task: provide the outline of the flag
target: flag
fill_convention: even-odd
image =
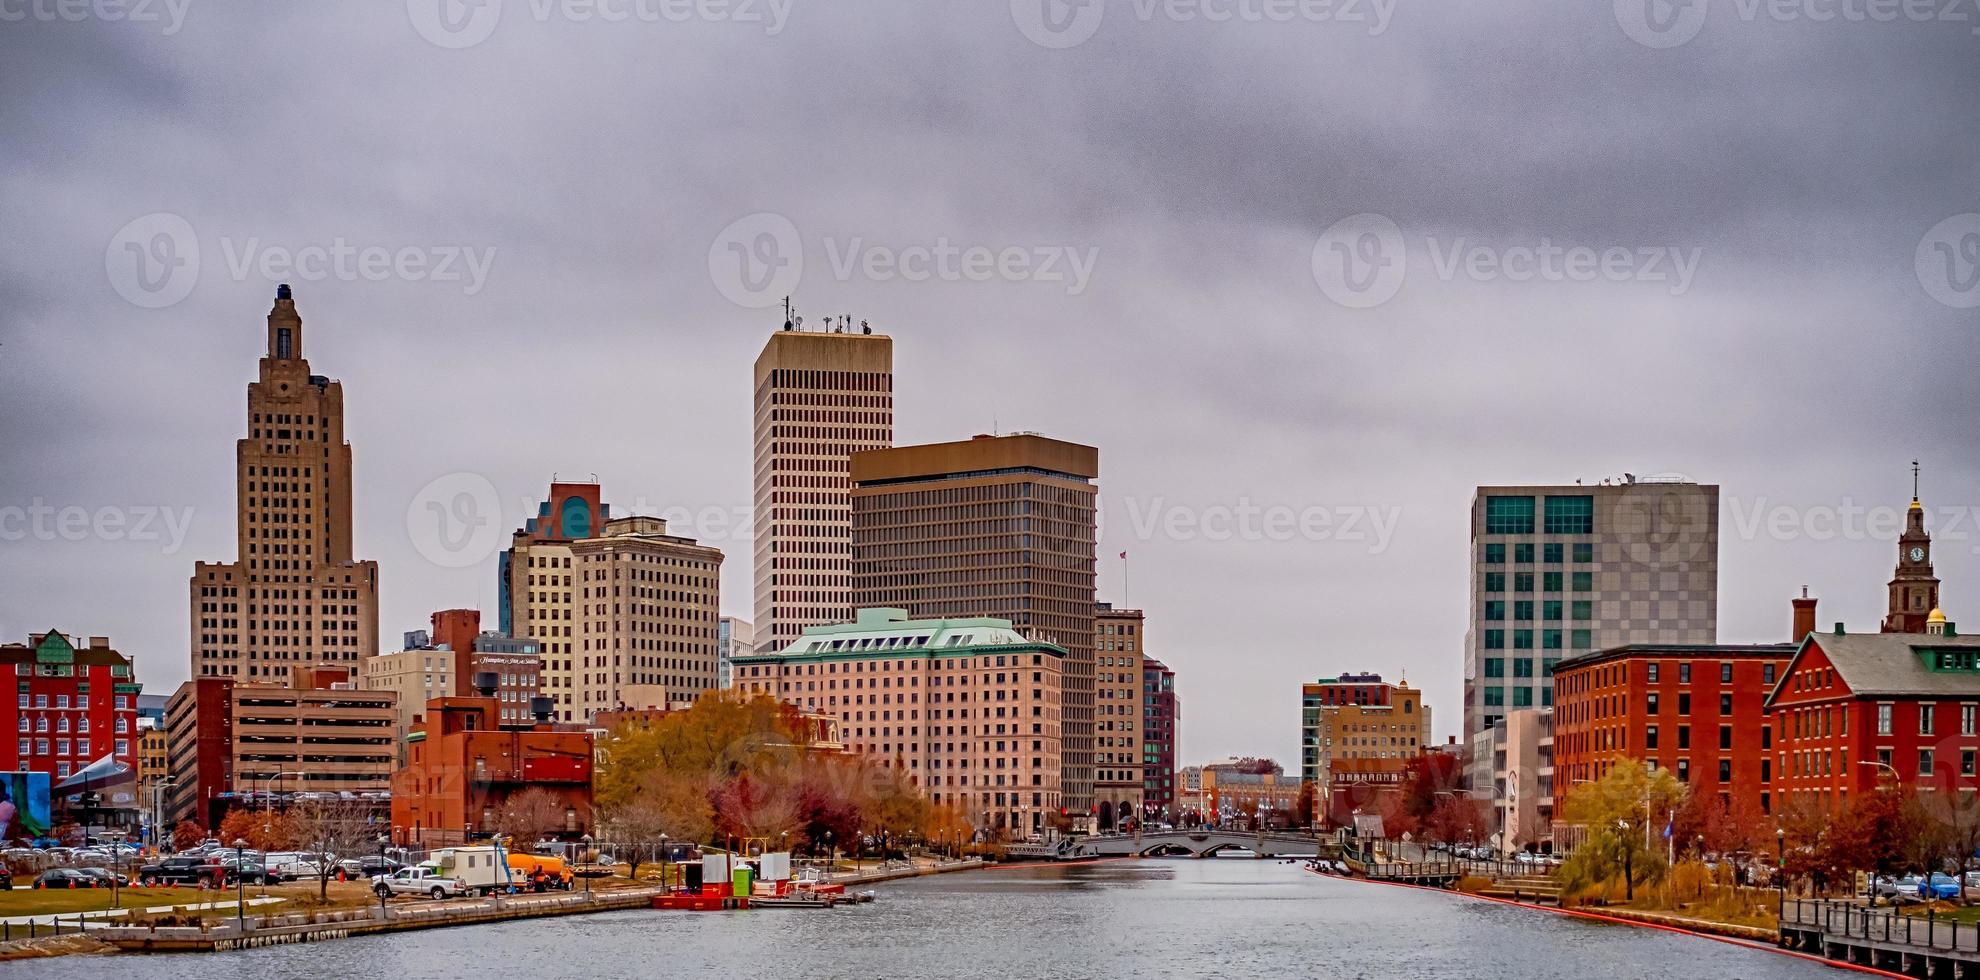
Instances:
[[[1119,556],[1121,559],[1125,559],[1128,557],[1128,553],[1125,551],[1119,552]]]
[[[1673,831],[1673,821],[1674,817],[1667,817],[1667,823],[1662,836],[1666,839],[1671,838]]]

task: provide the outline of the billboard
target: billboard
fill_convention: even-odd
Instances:
[[[51,777],[48,772],[0,772],[0,840],[26,839],[31,840],[47,836],[52,828],[52,806]]]

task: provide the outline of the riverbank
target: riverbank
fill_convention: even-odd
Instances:
[[[506,896],[441,902],[409,902],[278,915],[248,915],[243,919],[221,918],[195,926],[90,926],[87,932],[0,945],[0,960],[85,953],[124,952],[160,953],[222,951],[324,941],[389,932],[421,930],[544,917],[651,908],[651,899],[661,892],[656,886],[625,885],[566,894]],[[989,861],[973,860],[881,869],[829,877],[829,882],[847,887],[994,867]]]
[[[1780,948],[1777,932],[1668,914],[1627,909],[1590,910],[1537,904],[1499,897],[1405,883],[1357,878],[1342,879],[1361,883],[1427,891],[1580,919],[1682,934],[1871,975],[1912,980],[1904,975]]]

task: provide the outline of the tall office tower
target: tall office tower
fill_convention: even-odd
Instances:
[[[659,709],[690,701],[718,685],[719,573],[724,554],[687,538],[669,534],[666,521],[656,517],[628,517],[608,521],[599,534],[570,543],[576,587],[577,648],[573,658],[573,704],[579,720],[588,721],[599,711]]]
[[[259,361],[259,378],[247,388],[247,437],[237,442],[238,560],[230,563],[196,563],[189,590],[192,677],[225,677],[243,683],[287,684],[292,670],[325,663],[355,664],[377,653],[377,564],[352,558],[351,448],[345,440],[342,384],[312,372],[304,355],[302,325],[288,285],[282,284],[267,320],[267,355]]]
[[[1552,706],[1552,666],[1564,656],[1628,644],[1710,644],[1716,642],[1719,487],[1686,482],[1628,477],[1599,485],[1478,487],[1471,507],[1471,595],[1465,671],[1464,733],[1469,745],[1512,710]],[[1469,765],[1473,786],[1489,785],[1488,763],[1475,748]]]
[[[725,690],[733,686],[732,662],[735,657],[749,655],[754,649],[754,628],[749,621],[729,616],[722,616],[719,621],[718,644],[719,663],[718,676],[718,686]]]
[[[1170,823],[1181,816],[1177,805],[1176,766],[1180,715],[1180,703],[1175,688],[1175,673],[1163,663],[1143,655],[1143,732],[1144,808],[1152,819]]]
[[[1117,608],[1103,601],[1096,606],[1094,643],[1095,649],[1095,792],[1098,827],[1106,832],[1144,817],[1142,668],[1145,639],[1144,616],[1142,610]]]
[[[1094,796],[1095,680],[1094,641],[1097,448],[1021,433],[1012,435],[857,453],[852,458],[852,605],[906,609],[914,619],[989,617],[1009,620],[1020,633],[1067,650],[1063,700],[1063,809],[1068,817],[1087,826],[1098,813]]]
[[[556,721],[581,721],[575,697],[576,618],[572,542],[593,536],[610,518],[609,506],[602,502],[598,483],[552,483],[535,516],[513,533],[511,546],[499,558],[499,628],[506,636],[539,640],[542,694],[553,700]]]
[[[803,331],[800,318],[792,318],[768,342],[754,364],[754,623],[760,647],[779,651],[797,640],[805,627],[848,622],[852,617],[851,487],[847,467],[850,454],[893,445],[892,340],[835,318],[830,332]]]

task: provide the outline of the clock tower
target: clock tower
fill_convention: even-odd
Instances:
[[[1881,630],[1886,633],[1925,633],[1928,617],[1939,605],[1939,579],[1934,575],[1931,560],[1931,540],[1924,526],[1924,512],[1918,496],[1918,464],[1914,462],[1914,497],[1907,512],[1906,527],[1899,540],[1899,556],[1893,579],[1889,583],[1889,608]]]

